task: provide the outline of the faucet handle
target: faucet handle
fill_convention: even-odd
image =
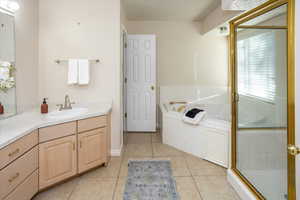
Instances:
[[[72,110],[72,105],[77,104],[74,102],[70,102],[70,107]]]
[[[63,104],[58,104],[56,105],[58,108],[60,112],[63,108]]]

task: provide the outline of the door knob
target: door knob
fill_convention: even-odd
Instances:
[[[300,148],[294,145],[288,145],[288,153],[291,155],[295,156],[299,154],[300,154]]]
[[[153,86],[151,86],[151,90],[154,90],[156,88]]]

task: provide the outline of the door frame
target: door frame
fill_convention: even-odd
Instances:
[[[287,109],[288,113],[288,131],[287,140],[288,144],[295,145],[295,0],[271,0],[233,19],[230,23],[230,49],[231,81],[232,117],[231,150],[231,168],[233,172],[252,192],[258,199],[263,200],[265,199],[261,193],[249,182],[236,167],[237,159],[236,152],[237,154],[237,144],[236,146],[237,138],[236,128],[237,126],[237,118],[236,114],[237,110],[237,102],[236,63],[236,40],[237,36],[235,31],[237,27],[243,23],[266,13],[272,10],[285,4],[289,5],[288,6],[288,24],[286,28],[288,29],[288,50],[287,54],[288,58],[288,78],[288,105]],[[288,154],[288,200],[296,200],[295,156]]]
[[[121,112],[120,113],[121,135],[121,139],[120,143],[122,147],[124,144],[124,132],[126,132],[126,125],[125,127],[126,120],[125,116],[126,110],[125,104],[126,100],[124,97],[124,96],[126,92],[125,75],[126,71],[126,52],[127,34],[128,34],[125,26],[122,23],[121,27],[120,36],[120,52],[121,56],[120,63],[121,68],[120,73],[120,87],[121,91],[120,98],[120,108]]]

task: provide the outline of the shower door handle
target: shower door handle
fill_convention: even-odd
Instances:
[[[232,101],[235,102],[239,102],[239,94],[237,93],[233,93],[232,96]]]
[[[290,155],[297,156],[299,153],[300,155],[300,148],[294,145],[288,145],[288,152]]]

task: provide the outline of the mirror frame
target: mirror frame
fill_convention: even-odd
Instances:
[[[249,188],[258,199],[264,200],[265,198],[242,174],[237,168],[237,134],[236,130],[237,124],[237,118],[236,114],[237,110],[237,94],[236,71],[236,39],[237,37],[236,30],[241,24],[264,14],[287,3],[288,9],[287,17],[288,43],[288,50],[287,54],[288,60],[288,78],[288,109],[287,107],[288,115],[288,125],[287,140],[288,144],[295,145],[295,73],[295,0],[271,0],[237,17],[230,22],[230,55],[231,77],[232,120],[231,147],[231,169],[236,176]],[[296,200],[296,190],[295,167],[295,156],[288,154],[288,175],[287,173],[288,181],[288,200]]]
[[[6,15],[13,18],[13,33],[14,33],[13,37],[14,41],[13,45],[14,51],[14,61],[10,61],[9,64],[10,62],[12,69],[11,67],[9,74],[10,72],[10,77],[14,77],[15,85],[12,89],[14,89],[14,97],[15,95],[14,102],[14,112],[13,114],[6,117],[0,118],[0,120],[3,120],[14,116],[17,115],[18,111],[17,101],[17,77],[16,70],[17,72],[16,63],[16,32],[15,17],[13,13],[9,12],[4,9],[0,8],[0,14]],[[0,92],[2,92],[1,90]]]

